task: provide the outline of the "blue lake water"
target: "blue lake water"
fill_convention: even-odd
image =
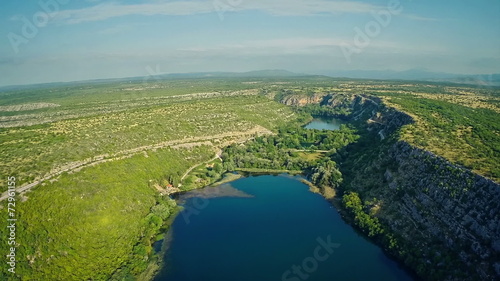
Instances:
[[[322,129],[331,130],[338,130],[342,124],[347,124],[347,122],[336,118],[332,118],[318,117],[319,118],[314,118],[311,122],[307,124],[304,128],[309,129],[313,129],[324,130]]]
[[[291,176],[276,176],[266,175],[240,179],[234,182],[200,192],[186,195],[180,199],[186,209],[177,216],[170,230],[171,242],[165,256],[166,264],[154,280],[159,281],[275,281],[286,280],[293,281],[306,280],[310,281],[337,280],[363,280],[405,281],[413,279],[384,254],[381,249],[364,238],[342,220],[336,209],[321,196],[310,192],[307,186]]]

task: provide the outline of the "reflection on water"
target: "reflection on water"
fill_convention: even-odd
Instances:
[[[383,253],[381,249],[361,236],[342,220],[335,208],[320,195],[309,192],[309,187],[292,177],[266,175],[244,178],[216,188],[208,188],[191,192],[183,198],[185,208],[175,220],[171,228],[172,240],[165,254],[165,263],[154,280],[159,281],[244,281],[305,280],[309,281],[342,280],[362,281],[369,280],[400,281],[409,281],[413,279]],[[199,200],[201,196],[212,199]]]
[[[183,205],[188,199],[193,198],[201,198],[208,199],[222,197],[238,197],[249,198],[253,197],[253,196],[240,190],[235,188],[229,183],[226,183],[221,185],[205,187],[206,188],[191,191],[186,193],[180,194],[177,199],[178,204]]]
[[[347,124],[347,122],[340,119],[334,118],[318,117],[320,118],[315,118],[308,124],[303,128],[310,129],[311,129],[324,130],[322,129],[329,130],[339,130],[341,125],[343,124]]]

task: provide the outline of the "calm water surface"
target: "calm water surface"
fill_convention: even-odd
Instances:
[[[289,176],[272,176],[271,175],[244,178],[217,188],[184,196],[180,201],[186,208],[175,220],[170,231],[172,241],[165,256],[166,265],[154,280],[159,281],[278,281],[283,280],[298,281],[349,280],[353,281],[378,280],[390,281],[403,280],[412,280],[406,272],[399,268],[396,263],[385,256],[382,250],[356,233],[353,228],[343,222],[337,211],[320,195],[309,192],[308,187],[296,179]]]
[[[304,128],[309,129],[313,129],[324,130],[322,129],[331,130],[338,130],[342,124],[347,124],[347,122],[340,119],[333,118],[317,117],[319,118],[314,118],[311,122],[307,124]]]

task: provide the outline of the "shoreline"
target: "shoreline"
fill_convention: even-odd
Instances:
[[[154,253],[150,258],[151,260],[148,264],[146,270],[141,273],[137,278],[138,281],[149,281],[153,280],[164,266],[165,260],[165,255],[168,250],[173,239],[173,235],[171,226],[178,215],[182,212],[183,208],[181,206],[177,206],[174,211],[167,219],[164,223],[160,232],[156,233],[156,238],[162,234],[163,238],[158,240],[154,239],[150,241],[152,241],[151,246],[155,243],[161,241],[161,247],[160,251]]]
[[[342,206],[341,198],[337,197],[337,190],[332,187],[333,195],[328,192],[325,196],[324,189],[316,186],[304,177],[295,179],[309,187],[309,191],[320,195],[329,203],[333,206],[340,216],[342,220],[358,234],[378,247],[387,257],[395,262],[399,268],[405,271],[416,281],[421,281],[420,277],[410,268],[405,265],[403,261],[399,260],[397,256],[392,253],[378,240],[367,236],[354,222],[353,218],[350,217]],[[213,187],[228,183],[247,177],[252,176],[269,175],[286,174],[292,176],[302,175],[305,171],[293,171],[290,174],[288,170],[251,169],[238,169],[237,172],[226,172],[221,179],[211,184],[201,187],[176,193],[176,195],[209,187]],[[139,279],[145,281],[152,281],[155,277],[164,266],[165,260],[164,256],[168,250],[173,239],[171,226],[176,217],[182,212],[183,208],[179,205],[176,212],[171,215],[167,221],[163,239],[161,251],[155,254],[157,260],[149,265],[155,267],[154,271],[145,276],[148,279]]]
[[[250,168],[238,168],[234,170],[237,172],[241,172],[245,174],[252,175],[259,175],[264,174],[269,175],[284,174],[295,175],[299,175],[304,173],[304,171],[300,170],[290,170],[270,169]]]
[[[227,172],[223,174],[222,178],[207,186],[198,189],[201,189],[209,186],[213,186],[213,187],[228,183],[235,181],[242,178],[244,176],[238,173]]]
[[[338,213],[343,221],[349,226],[357,233],[370,242],[380,248],[383,253],[390,259],[396,263],[398,267],[408,273],[412,277],[414,281],[422,281],[423,279],[411,268],[406,265],[396,254],[386,247],[386,245],[382,242],[380,238],[376,239],[367,235],[356,225],[354,220],[347,212],[342,205],[342,198],[337,197],[337,190],[334,188],[335,194],[332,198],[327,198],[323,193],[321,189],[313,184],[309,181],[304,178],[299,180],[301,182],[309,186],[310,192],[316,193],[320,195],[335,208]]]

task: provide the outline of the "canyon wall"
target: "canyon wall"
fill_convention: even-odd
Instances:
[[[358,121],[368,132],[364,138],[370,138],[369,145],[354,145],[348,148],[344,154],[345,160],[341,167],[344,177],[343,191],[356,191],[365,203],[366,212],[378,218],[386,231],[382,236],[375,239],[386,249],[425,280],[500,280],[500,185],[495,182],[454,164],[439,156],[414,146],[397,138],[397,132],[402,126],[413,123],[413,119],[407,114],[386,106],[379,98],[365,95],[329,93],[310,96],[291,95],[283,97],[281,102],[289,105],[300,106],[313,103],[325,106],[348,108],[352,121]],[[387,236],[393,237],[397,244],[389,249]]]

